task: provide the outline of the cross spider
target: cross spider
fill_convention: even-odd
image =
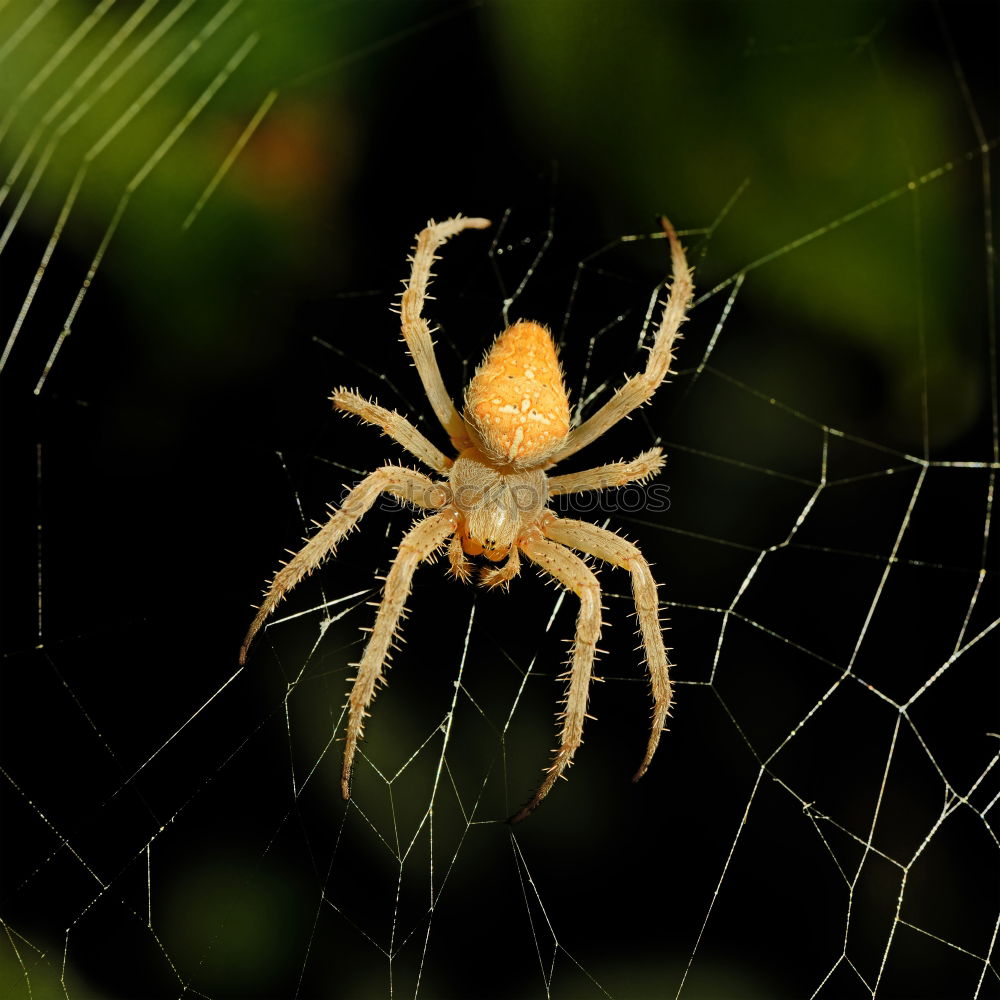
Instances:
[[[682,245],[668,220],[660,220],[670,244],[674,280],[643,373],[627,380],[595,414],[571,430],[568,398],[550,331],[535,322],[519,321],[499,335],[469,385],[462,416],[446,391],[435,357],[430,327],[422,312],[436,250],[463,229],[488,227],[488,219],[458,217],[439,223],[432,222],[418,235],[400,305],[402,335],[432,407],[458,455],[450,459],[401,415],[342,387],[332,394],[334,406],[376,426],[444,479],[434,480],[422,472],[390,465],[377,469],[352,489],[340,508],[275,575],[243,643],[239,661],[244,664],[254,635],[288,592],[325,560],[384,492],[431,512],[404,535],[385,581],[383,596],[351,690],[342,776],[342,795],[349,800],[352,766],[366,715],[384,675],[417,566],[446,546],[451,575],[464,582],[472,577],[471,555],[504,565],[480,569],[480,582],[487,587],[506,586],[519,573],[521,553],[579,598],[580,605],[569,665],[559,746],[540,786],[512,821],[523,819],[535,809],[570,764],[581,742],[593,665],[601,627],[601,590],[594,572],[572,548],[630,571],[640,635],[651,680],[654,708],[647,750],[633,781],[644,775],[657,747],[672,702],[670,667],[661,631],[657,585],[639,548],[613,532],[583,521],[559,517],[546,508],[551,496],[610,488],[651,479],[663,466],[660,447],[645,451],[633,460],[551,477],[545,471],[586,446],[651,398],[670,371],[674,344],[694,291]]]

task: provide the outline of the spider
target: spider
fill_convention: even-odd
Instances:
[[[584,448],[651,398],[671,370],[674,343],[693,296],[691,272],[673,226],[663,217],[660,222],[669,241],[674,279],[643,372],[627,380],[594,415],[572,428],[568,400],[554,342],[544,325],[521,320],[498,335],[467,389],[461,415],[444,387],[423,309],[436,250],[460,231],[489,227],[489,220],[458,216],[440,223],[430,222],[417,236],[399,308],[402,334],[430,404],[458,455],[451,459],[401,415],[342,387],[332,394],[333,406],[376,426],[443,479],[405,467],[385,465],[357,484],[330,518],[275,574],[243,643],[239,663],[245,663],[253,637],[289,591],[331,555],[383,492],[430,512],[407,530],[385,580],[384,593],[349,695],[341,793],[349,800],[352,767],[366,716],[385,673],[417,567],[446,547],[450,574],[461,582],[471,581],[474,567],[468,556],[485,558],[478,580],[484,587],[507,587],[520,572],[522,555],[580,600],[575,635],[568,666],[558,746],[538,788],[512,821],[524,819],[538,806],[571,763],[581,742],[595,655],[601,630],[601,590],[595,572],[573,549],[630,571],[640,636],[652,684],[653,714],[647,749],[633,781],[644,776],[656,751],[672,702],[670,666],[662,635],[657,585],[639,548],[614,532],[580,520],[557,516],[547,508],[550,497],[646,482],[664,465],[660,447],[649,449],[634,459],[561,475],[547,476],[548,469]]]

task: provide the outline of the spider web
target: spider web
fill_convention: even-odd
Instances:
[[[792,85],[822,56],[849,80],[874,80],[878,125],[898,138],[897,160],[857,192],[845,180],[825,218],[757,197],[767,164],[698,213],[673,192],[668,206],[696,268],[697,295],[672,384],[634,419],[593,445],[574,469],[664,446],[671,509],[652,512],[622,490],[579,516],[623,530],[653,561],[672,628],[677,707],[649,776],[629,784],[645,742],[649,695],[635,643],[627,581],[603,569],[607,621],[585,744],[568,776],[526,824],[507,826],[547,760],[574,602],[526,571],[506,596],[458,586],[434,566],[419,572],[400,651],[368,723],[349,805],[338,797],[345,691],[384,574],[410,514],[377,508],[331,564],[287,601],[244,670],[234,664],[251,592],[346,484],[400,454],[387,440],[327,412],[331,386],[348,383],[398,409],[440,442],[386,312],[411,234],[446,196],[446,211],[495,212],[490,235],[465,234],[444,250],[431,306],[447,385],[463,385],[497,328],[521,315],[549,321],[559,341],[577,415],[591,414],[644,359],[667,255],[660,236],[579,218],[573,176],[521,179],[501,196],[480,178],[412,192],[354,225],[347,197],[350,149],[361,146],[348,110],[391,65],[404,81],[429,50],[461,51],[479,32],[504,37],[498,5],[304,6],[295,14],[246,3],[22,4],[0,4],[0,64],[8,71],[0,134],[6,492],[1,994],[5,996],[543,996],[548,997],[999,996],[997,580],[993,501],[999,456],[992,161],[997,139],[986,87],[958,41],[983,26],[968,9],[952,24],[934,8],[870,19],[864,36],[816,40],[792,31],[744,39],[740,59]],[[919,152],[889,62],[913,30],[940,61],[955,129]],[[872,315],[886,339],[871,348],[848,324],[855,303]],[[765,204],[780,217],[757,243],[733,243]],[[805,172],[805,196],[825,205],[829,177]],[[338,225],[366,236],[349,262]],[[377,162],[384,149],[371,139],[360,162]]]

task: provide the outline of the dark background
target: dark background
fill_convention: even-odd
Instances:
[[[14,328],[86,153],[114,122],[129,122],[87,172],[3,370],[3,780],[0,990],[4,996],[423,997],[856,997],[999,996],[991,939],[997,918],[996,759],[996,545],[989,505],[996,463],[991,175],[998,132],[995,4],[538,2],[238,4],[148,103],[129,109],[224,5],[154,9],[74,101],[96,97],[100,79],[165,16],[178,21],[59,143],[0,257],[2,336]],[[339,715],[374,593],[409,515],[374,510],[330,565],[291,596],[287,612],[314,610],[263,633],[246,670],[235,657],[263,581],[329,502],[379,463],[409,459],[388,440],[330,412],[329,391],[348,384],[405,413],[444,446],[388,310],[416,230],[457,212],[493,218],[491,232],[463,234],[444,249],[431,305],[445,380],[456,396],[503,322],[503,309],[551,324],[574,397],[643,366],[639,340],[650,297],[667,270],[664,242],[644,239],[665,211],[684,234],[700,295],[679,350],[679,374],[647,410],[571,462],[576,469],[665,445],[670,511],[606,513],[653,561],[671,622],[678,691],[675,716],[648,777],[628,783],[645,744],[649,702],[622,576],[605,569],[608,621],[585,745],[568,777],[529,821],[513,829],[502,822],[526,797],[552,744],[559,671],[575,612],[537,577],[527,571],[506,596],[459,586],[434,567],[420,571],[402,646],[369,724],[352,807],[339,800]],[[111,5],[57,66],[49,60],[98,7],[57,3],[4,55],[2,170],[33,152],[0,208],[6,226],[52,131],[34,130],[139,4]],[[147,175],[137,174],[241,44],[255,46]],[[112,220],[125,207],[50,375],[32,391]],[[199,215],[184,219],[270,91],[269,111]],[[443,721],[461,670],[462,689],[427,833]],[[16,2],[0,11],[0,38],[14,38],[36,6]],[[794,526],[825,472],[826,483],[799,529]],[[324,600],[338,618],[319,636]]]

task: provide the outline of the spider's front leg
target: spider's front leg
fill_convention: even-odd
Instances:
[[[423,474],[403,467],[387,466],[375,471],[350,491],[340,508],[333,513],[329,520],[274,576],[241,647],[239,662],[245,664],[249,648],[257,632],[286,594],[306,576],[319,567],[326,558],[334,553],[337,545],[357,524],[381,493],[389,493],[423,508],[438,509],[450,502],[450,490],[446,484],[434,482]]]
[[[594,660],[601,629],[601,591],[596,576],[581,559],[562,545],[537,536],[526,538],[520,545],[526,556],[579,598],[580,606],[570,664],[566,676],[569,680],[561,718],[560,744],[543,781],[527,804],[510,821],[519,822],[532,813],[573,760],[574,755],[581,743]]]
[[[545,536],[570,548],[590,554],[629,571],[632,577],[633,595],[642,643],[650,676],[654,705],[650,736],[644,757],[632,781],[637,781],[646,773],[659,743],[672,703],[671,667],[663,640],[657,588],[648,563],[635,545],[613,532],[587,522],[548,515],[540,525]]]
[[[349,713],[342,776],[342,792],[344,799],[350,799],[350,779],[358,742],[362,735],[364,718],[378,686],[384,679],[384,670],[411,587],[413,575],[418,565],[432,555],[456,532],[459,516],[454,507],[421,520],[407,532],[399,546],[397,555],[386,578],[384,593],[368,643],[362,656],[349,698]]]

